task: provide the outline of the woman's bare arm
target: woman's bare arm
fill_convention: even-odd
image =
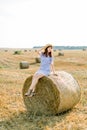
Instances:
[[[39,49],[38,48],[37,52],[40,56],[41,53],[44,49],[44,47],[43,47]]]
[[[51,70],[54,75],[55,73],[54,63],[52,61],[51,66]]]
[[[54,64],[54,60],[53,61],[52,59],[51,66],[51,70],[54,75],[56,75]],[[52,53],[52,58],[55,59],[53,57],[54,57],[53,54],[53,48],[51,52]]]

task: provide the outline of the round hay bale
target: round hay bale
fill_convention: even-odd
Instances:
[[[56,48],[55,50],[52,51],[56,52]]]
[[[27,52],[27,50],[24,50],[24,52]]]
[[[36,63],[40,63],[41,62],[40,57],[36,57],[35,59]]]
[[[5,50],[5,52],[8,52],[8,50]]]
[[[57,76],[54,76],[52,73],[50,76],[46,77],[44,76],[43,78],[39,79],[38,84],[37,82],[35,93],[36,91],[36,95],[30,98],[25,96],[24,94],[26,93],[30,85],[32,80],[32,76],[28,77],[25,82],[22,91],[23,97],[25,105],[29,113],[29,114],[38,115],[54,115],[68,110],[72,108],[79,102],[81,94],[80,92],[80,88],[77,82],[73,77],[72,75],[64,71],[57,71]]]
[[[64,56],[64,53],[63,52],[59,52],[58,55],[59,56]]]
[[[14,51],[14,55],[17,55],[15,54],[20,55],[22,53],[21,50],[17,50],[19,51]]]
[[[86,51],[86,48],[81,49],[84,51]]]
[[[20,69],[28,69],[29,67],[29,62],[25,61],[21,61],[20,64]]]

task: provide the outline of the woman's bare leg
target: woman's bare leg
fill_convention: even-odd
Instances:
[[[29,88],[27,93],[25,95],[27,96],[28,94],[29,96],[31,89],[33,93],[34,92],[36,87],[36,85],[39,79],[43,77],[45,75],[41,74],[35,74],[33,77],[32,82]]]

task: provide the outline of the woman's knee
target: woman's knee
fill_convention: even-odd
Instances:
[[[43,77],[45,75],[41,74],[35,74],[33,77],[33,79],[37,79],[37,80]]]

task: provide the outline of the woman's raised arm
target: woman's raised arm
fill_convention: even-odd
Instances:
[[[43,47],[39,49],[38,48],[37,52],[40,56],[41,53],[44,49],[44,47]]]

